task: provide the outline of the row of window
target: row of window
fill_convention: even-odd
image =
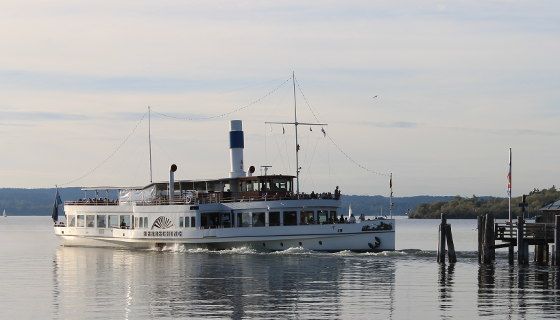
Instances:
[[[131,215],[68,215],[67,218],[67,224],[69,227],[106,228],[120,227],[121,228],[131,228]],[[148,228],[148,217],[134,217],[134,228]]]
[[[337,221],[336,211],[323,210],[309,211],[302,211],[266,212],[239,212],[235,213],[227,212],[209,212],[200,214],[200,227],[205,228],[213,228],[220,227],[224,228],[235,227],[287,226],[321,224],[329,224]],[[136,217],[129,215],[70,215],[66,217],[68,227],[107,228],[150,228],[148,221],[148,217]],[[192,228],[196,227],[196,218],[193,216],[183,216],[179,218],[179,228]],[[134,225],[131,224],[133,218]]]
[[[295,211],[273,212],[238,212],[234,214],[227,212],[219,212],[201,213],[201,219],[200,223],[202,228],[229,227],[253,227],[276,226],[308,225],[333,223],[336,219],[336,211],[321,210],[315,211]]]

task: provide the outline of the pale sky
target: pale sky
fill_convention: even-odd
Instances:
[[[560,184],[560,125],[560,2],[556,1],[111,1],[60,1],[2,0],[0,4],[0,186],[30,188],[62,186],[140,186],[149,183],[148,123],[147,110],[151,105],[153,176],[155,181],[167,180],[170,164],[178,164],[176,179],[220,178],[229,176],[228,121],[238,119],[245,121],[245,166],[272,165],[271,174],[295,174],[293,126],[265,126],[264,121],[293,121],[294,103],[291,75],[295,71],[299,122],[321,122],[338,148],[320,132],[321,127],[300,126],[301,189],[306,192],[332,191],[337,184],[345,194],[388,195],[388,173],[393,172],[394,196],[430,195],[505,196],[509,148],[513,148],[513,196]]]

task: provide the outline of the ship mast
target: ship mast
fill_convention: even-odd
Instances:
[[[267,124],[281,124],[294,125],[295,129],[295,147],[296,169],[296,195],[300,195],[300,187],[299,176],[301,169],[299,165],[299,153],[300,147],[298,141],[298,125],[321,126],[325,126],[328,124],[320,123],[304,123],[298,122],[297,117],[297,104],[296,95],[295,78],[295,74],[293,71],[292,78],[293,85],[294,105],[294,122],[264,122]]]

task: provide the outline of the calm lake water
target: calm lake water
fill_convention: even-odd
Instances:
[[[53,234],[49,217],[0,217],[0,319],[188,319],[205,318],[238,319],[440,319],[560,319],[560,276],[556,267],[531,265],[524,267],[508,266],[506,251],[497,252],[497,262],[492,266],[478,266],[476,252],[476,220],[450,220],[459,260],[456,264],[438,265],[435,255],[439,220],[397,220],[397,252],[377,254],[337,253],[320,253],[292,249],[277,253],[266,253],[243,249],[221,252],[173,250],[164,252],[129,250],[61,247]]]

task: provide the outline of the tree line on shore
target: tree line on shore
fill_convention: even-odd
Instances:
[[[473,219],[482,214],[493,213],[496,218],[508,218],[509,214],[509,199],[496,197],[478,197],[474,195],[471,198],[456,196],[449,201],[437,201],[430,203],[421,203],[408,218],[437,219],[441,217],[441,213],[446,213],[448,218],[453,219]],[[526,202],[528,205],[526,208],[526,216],[533,217],[539,214],[539,209],[560,199],[560,192],[553,186],[550,188],[541,190],[535,189],[526,195]],[[512,216],[517,216],[521,214],[521,209],[518,204],[522,202],[522,196],[512,198],[511,204]]]

